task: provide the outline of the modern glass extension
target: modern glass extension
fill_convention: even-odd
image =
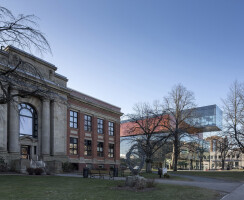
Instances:
[[[194,124],[196,127],[203,128],[203,132],[219,131],[222,130],[222,110],[216,105],[211,105],[209,106],[199,107],[195,109],[194,114],[193,121],[195,122]]]

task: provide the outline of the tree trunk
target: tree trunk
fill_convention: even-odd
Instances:
[[[175,160],[175,156],[174,149],[175,151],[174,145],[173,143],[173,149],[172,156],[171,160],[173,160],[171,162],[170,169],[173,169],[174,164]]]
[[[190,170],[194,169],[193,168],[193,159],[190,159]]]
[[[146,173],[151,173],[152,171],[151,167],[152,169],[152,164],[149,160],[147,163],[146,161]]]
[[[204,159],[200,158],[200,170],[203,170],[203,160]]]
[[[178,151],[179,151],[178,147],[179,149],[178,144],[178,134],[176,134],[173,148],[174,157],[173,170],[173,171],[177,171],[178,157]]]
[[[175,147],[176,145],[173,147],[175,148],[174,155],[174,160],[173,167],[173,171],[177,171],[178,158],[178,154],[177,151],[179,150],[175,149],[178,147]]]
[[[225,164],[225,159],[222,159],[222,168],[220,169],[224,170]]]

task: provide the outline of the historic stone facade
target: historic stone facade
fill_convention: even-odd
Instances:
[[[17,56],[22,60],[34,66],[41,74],[44,79],[40,80],[30,72],[24,72],[25,81],[38,86],[47,88],[51,95],[45,95],[35,94],[27,98],[15,97],[14,101],[10,103],[0,105],[0,156],[4,157],[9,165],[14,165],[17,170],[23,171],[29,166],[30,160],[41,160],[45,161],[49,168],[58,172],[61,168],[61,163],[68,161],[76,164],[80,171],[84,166],[109,168],[119,164],[120,146],[120,108],[94,98],[71,89],[67,87],[67,78],[55,72],[58,69],[53,65],[47,62],[14,47],[10,46],[0,51],[0,70],[5,70],[8,65],[14,65],[14,60]],[[10,88],[12,94],[20,92],[17,86]]]

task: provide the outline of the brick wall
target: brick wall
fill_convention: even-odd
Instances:
[[[79,170],[82,171],[86,164],[92,164],[95,169],[100,165],[102,165],[109,170],[110,164],[116,164],[118,168],[118,162],[120,158],[120,113],[116,113],[87,104],[73,99],[69,99],[68,102],[69,104],[67,114],[67,154],[69,157],[71,163],[79,163]],[[70,137],[78,138],[78,155],[70,155],[69,151]],[[78,125],[77,129],[73,128],[70,128],[69,119],[70,121],[70,110],[78,112]],[[85,138],[92,141],[92,156],[85,156],[84,153],[85,150],[84,143]],[[92,116],[92,131],[84,131],[84,116],[88,115]],[[103,142],[103,148],[104,156],[102,157],[97,156],[97,141]],[[97,118],[103,119],[103,134],[97,134]],[[108,129],[108,122],[114,122],[114,136],[109,136]],[[114,144],[114,158],[109,158],[108,155],[109,148],[109,144]]]

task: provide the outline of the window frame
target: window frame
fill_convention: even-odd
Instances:
[[[92,156],[92,141],[90,140],[86,140],[85,138],[84,143],[84,148],[85,146],[84,155],[87,156]],[[90,143],[90,145],[87,144]],[[89,146],[90,148],[91,149],[88,148]]]
[[[72,137],[70,137],[69,153],[69,155],[78,155],[78,138]],[[71,147],[71,145],[72,143],[73,147]],[[76,149],[76,153],[74,153],[74,152]],[[73,152],[72,154],[71,151],[73,151]],[[76,144],[76,148],[75,145]],[[76,140],[76,143],[75,142]]]
[[[115,145],[114,144],[111,144],[109,143],[109,148],[108,148],[108,156],[109,158],[114,158],[114,150],[115,150]],[[113,147],[113,148],[110,148]],[[113,149],[113,150],[112,149]],[[112,150],[112,151],[111,150]]]
[[[100,157],[104,157],[104,143],[102,142],[97,142],[97,156]]]
[[[110,122],[109,120],[108,125],[108,130],[109,136],[114,136],[114,122]],[[111,127],[111,125],[112,125],[112,126]]]
[[[34,138],[38,138],[38,118],[37,113],[34,107],[31,105],[27,103],[20,103],[18,106],[19,118],[19,135],[22,136],[27,136],[25,135],[32,136]],[[21,123],[21,118],[27,118],[32,120],[32,134],[28,134],[22,133],[20,131],[22,130],[20,129]],[[27,115],[21,114],[21,111],[25,109],[28,110],[31,114],[33,116],[29,116]]]
[[[92,116],[88,115],[84,115],[84,130],[90,132],[92,131]],[[90,122],[90,126],[89,124]]]
[[[69,118],[69,124],[70,128],[73,128],[78,129],[78,112],[71,110],[70,109]],[[77,116],[75,116],[76,113]],[[76,123],[75,121],[76,118]]]
[[[103,134],[104,132],[104,120],[99,118],[97,118],[97,133],[99,134]]]

